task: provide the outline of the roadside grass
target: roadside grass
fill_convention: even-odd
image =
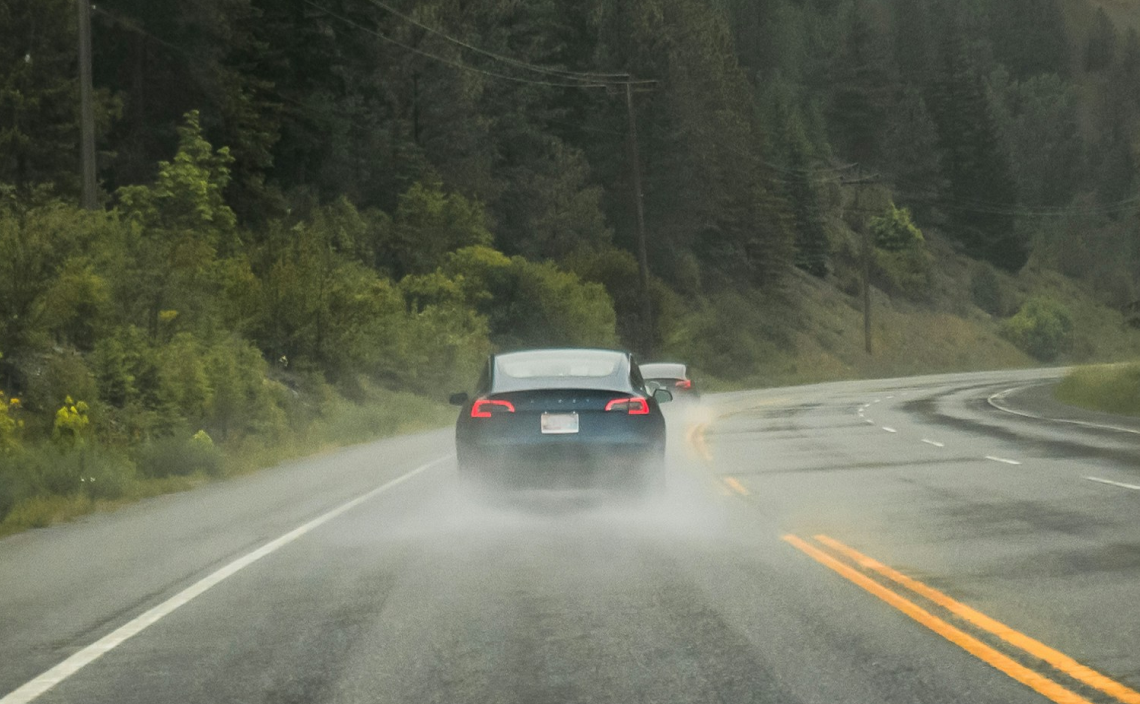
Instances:
[[[1072,370],[1055,388],[1055,398],[1064,403],[1092,410],[1123,415],[1140,416],[1140,361],[1132,363],[1083,367]]]
[[[385,437],[441,427],[453,421],[454,409],[433,400],[412,394],[371,391],[359,404],[335,394],[321,402],[319,414],[267,435],[251,435],[218,445],[221,458],[220,471],[195,470],[188,473],[157,476],[126,461],[118,465],[114,492],[103,489],[93,493],[90,484],[54,491],[44,487],[39,477],[28,474],[60,465],[60,452],[49,446],[25,448],[20,462],[0,463],[0,509],[8,508],[0,523],[0,537],[76,519],[94,512],[112,511],[146,498],[190,490],[211,482],[249,473],[287,461]],[[146,461],[156,463],[175,458],[176,446]],[[71,456],[63,455],[65,465]]]

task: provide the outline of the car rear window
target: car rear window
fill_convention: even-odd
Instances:
[[[640,366],[642,376],[647,379],[682,379],[686,378],[686,369],[684,364],[653,363]]]
[[[616,373],[621,358],[592,357],[558,357],[507,359],[500,360],[498,366],[499,374],[518,379],[561,377],[577,377],[598,378],[611,376]]]
[[[544,350],[540,351],[512,353],[495,357],[494,391],[506,391],[547,388],[623,389],[630,388],[629,369],[623,354],[617,352],[585,350]]]

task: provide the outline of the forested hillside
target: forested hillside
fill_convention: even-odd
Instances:
[[[1072,335],[1079,315],[1025,281],[1061,281],[1093,304],[1122,309],[1134,300],[1140,253],[1136,167],[1140,137],[1140,36],[1128,9],[1092,0],[314,0],[105,0],[92,9],[100,209],[80,210],[77,21],[73,0],[11,0],[0,7],[0,384],[0,516],[21,496],[78,491],[94,446],[109,473],[187,473],[216,464],[214,443],[275,442],[329,414],[341,397],[371,402],[399,393],[434,396],[465,387],[488,350],[543,344],[621,345],[646,354],[680,357],[721,380],[762,380],[768,358],[801,348],[821,310],[839,306],[830,325],[851,328],[865,262],[878,299],[946,320],[984,319],[1022,352],[990,340],[996,364],[1094,353]],[[637,179],[646,232],[650,306],[644,306],[638,259]],[[59,478],[31,460],[40,446],[79,460]],[[169,455],[207,458],[171,466]]]

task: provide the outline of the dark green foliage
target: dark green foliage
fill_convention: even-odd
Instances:
[[[1089,71],[1103,71],[1114,63],[1116,55],[1117,36],[1115,26],[1102,7],[1098,7],[1087,41],[1085,55],[1085,68]]]
[[[839,13],[841,47],[834,59],[831,82],[833,89],[828,108],[828,116],[833,135],[833,145],[848,158],[868,166],[877,162],[881,151],[882,131],[891,90],[891,77],[889,73],[889,57],[884,50],[888,45],[885,29],[880,25],[874,5],[866,0],[853,0],[846,12]]]
[[[73,194],[78,191],[79,125],[76,13],[74,3],[69,0],[6,1],[0,9],[0,70],[0,184],[12,184],[25,194],[35,186],[50,184],[60,193]],[[114,103],[103,89],[95,96],[99,131],[104,132],[115,110]]]
[[[1020,82],[1010,80],[1006,72],[998,70],[990,79],[991,91],[995,97],[994,109],[997,127],[1009,151],[1013,175],[1017,181],[1019,203],[1032,207],[1042,207],[1069,202],[1075,194],[1082,171],[1083,143],[1079,128],[1079,111],[1076,93],[1072,86],[1053,74],[1037,76]]]
[[[1024,79],[1047,73],[1065,75],[1069,68],[1070,47],[1066,32],[1060,0],[987,0],[989,36],[996,61],[1004,65],[1016,79]]]
[[[934,121],[938,128],[943,168],[948,184],[946,195],[940,204],[949,214],[951,234],[961,241],[967,251],[1008,271],[1018,271],[1028,258],[1028,241],[1015,229],[1017,197],[1006,146],[1000,141],[989,98],[970,53],[963,30],[954,23],[945,29],[939,49],[939,60],[928,101]]]
[[[972,301],[982,310],[992,315],[1003,316],[1009,313],[1007,296],[998,274],[992,267],[983,264],[978,266],[971,276],[970,287]]]
[[[928,222],[934,220],[934,209],[945,194],[945,180],[943,173],[938,131],[920,91],[916,88],[908,86],[897,98],[888,117],[883,154],[883,161],[901,202],[908,204],[921,219]]]
[[[136,452],[136,461],[140,471],[144,476],[155,478],[174,476],[186,476],[197,473],[216,476],[223,472],[223,454],[206,435],[182,432],[177,434],[155,438],[141,445]]]
[[[26,496],[19,476],[4,457],[0,457],[0,522],[4,519],[19,500]]]
[[[10,495],[18,499],[34,496],[71,496],[82,494],[92,499],[117,499],[124,495],[135,475],[135,467],[129,460],[114,451],[95,446],[74,447],[46,446],[35,452],[23,452],[0,458],[0,502],[2,502],[3,485],[6,474]]]
[[[934,62],[932,50],[935,45],[932,32],[930,7],[928,0],[894,0],[894,43],[896,64],[903,82],[909,87],[923,87],[931,81]]]
[[[928,297],[930,289],[931,258],[925,248],[923,234],[913,222],[908,209],[898,209],[892,203],[884,214],[872,218],[868,224],[876,248],[874,277],[878,286],[890,293],[896,293],[913,300],[922,300]]]

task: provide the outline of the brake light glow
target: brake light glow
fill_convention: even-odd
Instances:
[[[477,399],[471,408],[471,417],[476,418],[491,418],[494,413],[502,412],[515,413],[515,406],[509,401],[496,399]]]
[[[675,386],[681,389],[690,389],[692,385],[692,381],[687,379],[686,379],[676,381]]]
[[[650,412],[647,400],[641,397],[626,397],[614,399],[608,402],[605,408],[607,412],[613,411],[626,412],[630,415],[648,415]]]

